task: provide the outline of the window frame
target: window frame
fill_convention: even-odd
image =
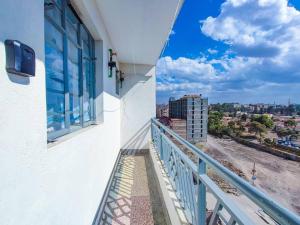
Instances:
[[[64,89],[64,120],[65,128],[49,132],[47,130],[47,136],[48,142],[52,142],[59,137],[73,132],[94,124],[96,119],[95,116],[95,74],[96,70],[95,59],[95,41],[87,28],[80,19],[71,5],[68,0],[61,0],[61,5],[57,4],[57,1],[53,0],[48,0],[61,14],[61,23],[59,24],[50,16],[46,14],[45,4],[46,2],[44,0],[44,20],[51,24],[61,34],[63,38],[62,42],[63,48],[63,67]],[[68,48],[68,44],[69,40],[77,48],[78,54],[79,97],[79,101],[80,121],[79,126],[72,126],[70,119],[71,114],[70,103],[70,89],[69,84],[70,80],[68,66],[68,55],[69,53]],[[90,67],[89,75],[91,84],[88,90],[89,95],[90,117],[89,121],[84,121],[84,109],[83,105],[84,101],[83,97],[84,93],[83,88],[83,74],[84,76],[83,67],[84,58],[83,49],[83,43],[86,42],[82,38],[82,32],[84,29],[88,36],[88,46],[90,49],[90,54],[88,58]],[[67,27],[66,23],[69,22],[70,24],[70,20],[67,16],[67,13],[68,7],[74,15],[78,21],[77,27],[76,31],[77,41],[73,40],[73,39],[67,31]],[[48,117],[48,108],[47,110],[47,119]],[[46,36],[45,38],[45,45],[46,43]],[[47,120],[47,127],[48,125],[48,118]],[[47,82],[46,84],[46,90],[47,88]],[[47,76],[47,73],[44,74]]]

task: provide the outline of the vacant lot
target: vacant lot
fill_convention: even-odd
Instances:
[[[205,148],[206,152],[218,160],[222,160],[230,162],[237,168],[241,170],[250,181],[252,178],[251,172],[255,161],[256,167],[256,174],[257,178],[255,184],[258,188],[286,207],[300,215],[300,163],[298,162],[291,161],[263,152],[257,150],[237,143],[229,139],[221,139],[208,136],[208,141]]]

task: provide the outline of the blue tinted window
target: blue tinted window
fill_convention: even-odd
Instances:
[[[94,116],[93,110],[94,108],[93,93],[94,88],[93,84],[94,74],[94,43],[93,39],[65,0],[57,1],[47,0],[45,3],[45,54],[47,105],[47,126],[49,140],[64,134],[68,133],[77,128],[83,127],[87,125],[93,120]]]

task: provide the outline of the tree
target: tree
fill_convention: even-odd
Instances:
[[[213,111],[211,112],[209,112],[208,123],[208,132],[217,136],[222,136],[225,130],[224,129],[225,127],[222,122],[223,114],[224,113]]]
[[[265,125],[266,128],[272,128],[274,124],[274,123],[271,117],[267,115],[255,115],[257,116],[253,116],[251,119],[252,122],[255,121],[260,123],[264,125]]]
[[[235,129],[235,122],[233,121],[229,121],[228,123],[228,127],[233,130]]]
[[[294,129],[294,131],[297,125],[297,123],[294,119],[290,119],[286,121],[285,120],[284,124],[286,127],[290,127]]]
[[[245,128],[242,122],[240,121],[237,122],[237,127],[236,132],[239,137],[242,133],[243,132],[245,131]]]
[[[241,121],[242,121],[246,122],[247,118],[247,115],[246,114],[242,114],[241,117]]]
[[[264,141],[267,145],[272,145],[273,143],[271,139],[269,138],[265,138]]]
[[[252,132],[256,133],[255,134],[255,135],[259,134],[260,138],[260,140],[262,140],[263,134],[266,133],[267,130],[265,125],[260,123],[256,121],[254,121],[250,123],[250,127],[249,131]]]

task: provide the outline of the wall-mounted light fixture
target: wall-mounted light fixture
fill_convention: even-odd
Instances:
[[[109,58],[108,66],[109,68],[109,75],[107,76],[112,77],[113,71],[113,69],[117,67],[116,63],[116,59],[117,53],[113,52],[113,50],[111,49],[109,49],[109,55],[110,53]]]
[[[29,77],[30,76],[35,76],[35,53],[33,49],[26,45],[16,40],[6,40],[5,42],[6,56],[6,68],[7,72],[17,74],[17,75]]]
[[[122,88],[123,82],[125,78],[124,79],[124,75],[125,73],[120,70],[117,70],[117,73],[120,74],[116,77],[119,79],[120,83],[120,88]]]

